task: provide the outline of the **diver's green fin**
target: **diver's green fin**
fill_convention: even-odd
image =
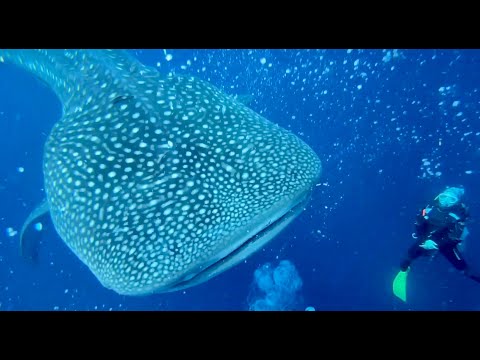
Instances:
[[[253,95],[249,94],[244,94],[246,95],[236,95],[235,98],[238,101],[247,106],[249,106],[251,102],[252,102],[254,98]]]
[[[22,257],[30,258],[30,259],[34,258],[34,254],[35,248],[32,244],[27,244],[24,234],[26,230],[32,223],[36,219],[45,214],[49,212],[49,203],[45,198],[30,214],[25,221],[20,232],[20,253]]]
[[[401,299],[402,301],[406,302],[406,287],[409,268],[405,271],[399,271],[395,278],[393,282],[393,291],[394,295]]]

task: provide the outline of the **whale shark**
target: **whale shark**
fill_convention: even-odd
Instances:
[[[24,242],[25,229],[38,217],[48,213],[60,238],[91,272],[103,286],[122,295],[138,296],[176,291],[201,284],[233,267],[263,247],[299,215],[307,204],[322,172],[322,164],[317,154],[297,136],[260,115],[235,96],[229,95],[208,82],[192,76],[163,74],[155,68],[144,65],[127,50],[0,49],[0,62],[13,64],[26,70],[50,87],[62,103],[62,115],[53,126],[43,148],[43,169],[45,198],[27,218],[21,232],[20,241]]]

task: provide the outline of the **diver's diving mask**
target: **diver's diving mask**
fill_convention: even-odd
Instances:
[[[448,208],[453,206],[457,204],[460,200],[464,193],[464,189],[463,188],[459,188],[451,187],[453,188],[448,188],[437,196],[434,200],[438,200],[440,207],[444,208]]]

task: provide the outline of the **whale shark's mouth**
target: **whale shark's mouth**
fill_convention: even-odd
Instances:
[[[257,232],[253,235],[245,239],[236,247],[225,255],[220,258],[215,260],[202,268],[183,277],[181,280],[169,285],[167,289],[162,289],[163,292],[171,292],[176,291],[202,283],[232,267],[252,254],[261,248],[289,224],[294,219],[301,213],[310,198],[311,192],[307,191],[296,198],[287,209],[277,212],[276,216],[272,216],[273,220],[267,221],[265,225]]]

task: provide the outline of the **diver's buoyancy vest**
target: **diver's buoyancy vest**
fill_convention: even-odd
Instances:
[[[462,222],[466,220],[466,211],[463,205],[459,204],[444,210],[442,210],[437,206],[428,206],[422,210],[422,216],[428,225],[428,229],[427,232],[432,235],[434,233],[443,229],[453,231],[456,227],[456,223]]]

